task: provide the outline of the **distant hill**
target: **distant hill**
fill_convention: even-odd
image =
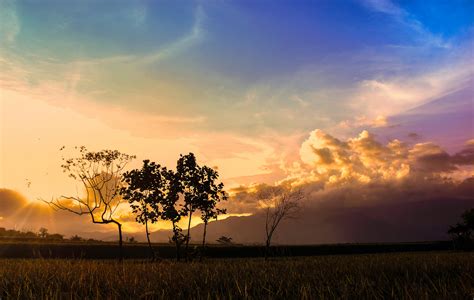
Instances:
[[[277,231],[273,241],[278,244],[303,244],[348,243],[395,242],[431,241],[444,240],[449,238],[446,232],[449,226],[457,222],[462,212],[467,209],[474,207],[474,198],[460,197],[458,198],[440,198],[420,201],[371,206],[346,207],[338,205],[331,208],[322,206],[306,207],[302,210],[299,218],[295,220],[286,220]],[[207,238],[211,243],[223,235],[232,237],[235,242],[248,244],[264,242],[264,217],[261,213],[253,216],[243,217],[230,217],[224,220],[213,222],[208,225]],[[165,242],[173,233],[169,230],[159,230],[151,234],[152,240],[156,242]],[[191,232],[192,242],[199,242],[202,236],[203,224],[193,227]]]

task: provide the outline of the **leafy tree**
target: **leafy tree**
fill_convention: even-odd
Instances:
[[[465,211],[461,217],[463,222],[458,223],[454,226],[450,226],[448,232],[452,237],[455,246],[457,246],[462,249],[469,249],[474,246],[474,209],[470,209]]]
[[[137,222],[145,225],[147,239],[152,259],[156,258],[150,241],[149,222],[154,223],[158,221],[161,214],[160,209],[160,203],[164,202],[168,194],[167,188],[169,188],[169,184],[165,181],[170,179],[161,174],[166,171],[166,169],[155,163],[144,159],[142,169],[135,169],[123,174],[124,181],[127,185],[121,189],[121,193],[124,199],[128,201],[133,212],[136,216],[136,220]]]
[[[200,191],[199,186],[201,178],[201,170],[197,163],[195,155],[192,153],[185,155],[180,155],[177,164],[176,178],[179,183],[179,190],[184,198],[184,203],[182,213],[188,217],[188,221],[187,232],[185,242],[185,256],[187,260],[188,248],[190,237],[190,231],[192,216],[195,211],[200,208]]]
[[[78,241],[83,241],[83,238],[77,235],[72,235],[74,236],[71,236],[70,240],[73,241],[80,242]]]
[[[178,209],[178,202],[182,187],[176,174],[174,171],[165,169],[162,171],[162,175],[165,179],[166,187],[165,185],[166,194],[161,203],[162,208],[161,215],[161,219],[167,221],[171,221],[172,225],[173,235],[170,241],[175,244],[176,248],[176,257],[179,262],[180,258],[180,250],[183,243],[187,240],[187,236],[182,233],[182,230],[178,224],[182,217],[188,213],[183,209]]]
[[[292,191],[280,186],[265,186],[257,192],[257,198],[262,201],[265,213],[265,259],[268,256],[271,244],[271,241],[274,234],[279,225],[283,220],[288,219],[295,218],[299,212],[301,200],[305,197],[300,190]]]
[[[96,152],[88,151],[86,147],[83,146],[74,148],[79,151],[78,156],[71,158],[63,158],[62,169],[68,176],[82,184],[85,190],[85,196],[62,196],[58,199],[46,203],[56,209],[64,210],[79,215],[89,215],[93,224],[116,224],[119,237],[120,261],[123,257],[123,252],[122,225],[114,215],[121,202],[120,192],[122,174],[125,167],[135,156],[128,155],[115,150],[104,150]]]
[[[41,238],[43,238],[43,239],[48,237],[49,233],[48,235],[48,230],[47,228],[41,227],[39,230],[38,236]]]
[[[222,200],[227,200],[227,195],[223,189],[225,184],[221,183],[215,183],[219,176],[218,172],[215,170],[204,165],[200,170],[200,182],[198,186],[199,193],[198,204],[199,209],[201,212],[201,218],[204,222],[204,226],[202,244],[203,250],[205,246],[207,227],[209,220],[213,219],[217,219],[218,215],[226,213],[226,209],[220,209],[216,207],[218,203]]]
[[[217,183],[218,176],[218,172],[211,168],[206,166],[199,166],[193,153],[180,156],[177,163],[176,177],[180,184],[180,193],[182,193],[184,200],[183,212],[188,218],[187,236],[185,242],[185,254],[187,259],[191,223],[193,213],[197,210],[201,210],[201,218],[204,222],[204,228],[202,244],[204,248],[207,226],[209,220],[215,218],[220,214],[226,213],[225,209],[219,209],[215,206],[222,200],[226,200],[227,196],[223,189],[223,183]]]

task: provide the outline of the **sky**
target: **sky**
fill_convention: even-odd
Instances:
[[[416,159],[424,154],[444,156],[444,165],[435,172],[460,180],[472,176],[473,115],[474,27],[474,1],[401,1],[379,0],[293,1],[118,1],[0,0],[0,188],[17,191],[31,202],[77,192],[76,184],[61,173],[59,148],[86,145],[90,150],[115,149],[138,156],[129,167],[138,167],[142,159],[151,159],[172,168],[180,153],[194,152],[202,163],[217,168],[228,189],[287,182],[297,185],[317,182],[332,185],[356,178],[359,183],[402,178],[424,169]],[[253,213],[239,205],[234,205],[234,213]]]

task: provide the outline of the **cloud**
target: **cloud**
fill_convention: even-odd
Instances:
[[[422,138],[422,136],[415,132],[411,132],[407,134],[407,138],[408,137],[413,140],[418,140]]]
[[[144,5],[137,5],[137,6],[130,10],[130,17],[133,22],[134,25],[138,27],[144,25],[146,21],[148,12],[147,11],[147,7]]]
[[[13,43],[15,40],[17,35],[20,33],[21,27],[20,21],[17,15],[15,7],[15,2],[10,0],[2,0],[0,3],[0,40],[2,43],[9,44]]]
[[[427,103],[435,99],[462,89],[469,86],[472,82],[472,71],[464,65],[470,60],[463,56],[449,65],[440,68],[434,71],[429,71],[425,73],[416,75],[406,75],[402,77],[393,77],[389,79],[367,79],[360,82],[350,102],[350,106],[355,111],[363,112],[369,118],[375,118],[379,116],[392,116],[406,111]]]
[[[19,193],[13,190],[2,188],[0,188],[0,215],[5,219],[23,207],[28,203],[27,199]]]
[[[462,165],[470,165],[474,164],[474,140],[470,139],[472,140],[467,141],[466,144],[465,148],[451,157],[451,160],[453,164]]]
[[[357,136],[343,140],[337,138],[316,128],[300,146],[300,158],[292,164],[287,164],[286,172],[287,176],[275,184],[290,189],[301,188],[313,194],[310,199],[328,199],[332,197],[312,197],[330,191],[334,195],[349,190],[357,189],[367,199],[371,199],[375,202],[380,193],[369,194],[377,186],[401,188],[411,190],[419,183],[416,189],[430,188],[432,184],[439,186],[449,182],[462,180],[473,175],[469,170],[464,168],[474,166],[474,147],[471,140],[467,142],[465,148],[455,154],[449,154],[439,146],[431,142],[419,143],[412,145],[396,139],[391,140],[384,144],[378,141],[374,135],[367,131],[363,131]],[[256,212],[260,207],[255,195],[266,185],[258,184],[242,186],[229,190],[232,196],[230,212]],[[399,197],[403,196],[405,192],[398,192]],[[338,196],[333,199],[339,199],[343,196]],[[398,196],[393,196],[394,201]]]
[[[414,177],[409,176],[399,180],[377,181],[366,183],[353,182],[338,186],[325,186],[317,182],[310,183],[302,187],[306,196],[303,207],[297,219],[282,223],[275,238],[275,243],[292,244],[338,243],[359,242],[401,242],[427,240],[447,240],[447,228],[458,220],[461,213],[474,205],[474,176],[459,182],[439,179]],[[249,218],[231,218],[219,224],[213,224],[208,229],[210,239],[224,235],[233,237],[239,242],[248,243],[263,242],[265,214],[260,210],[257,199],[258,188],[253,187],[246,189],[242,187],[236,197],[228,201],[253,210],[254,215]]]
[[[184,36],[153,53],[144,56],[139,58],[140,63],[155,63],[162,60],[167,58],[189,47],[202,39],[204,33],[203,30],[203,23],[205,16],[202,6],[197,6],[194,15],[194,22],[192,27],[188,33]]]
[[[357,117],[352,120],[345,120],[340,122],[337,126],[341,128],[341,129],[362,128],[369,128],[367,127],[374,128],[383,127],[388,125],[387,118],[384,116],[377,116],[377,117],[373,119],[365,116],[359,116],[361,117]]]
[[[296,169],[296,174],[291,176],[291,180],[307,182],[310,181],[322,181],[331,184],[338,184],[342,182],[349,182],[354,180],[362,182],[369,182],[373,180],[399,178],[404,176],[409,173],[410,167],[404,158],[407,154],[406,146],[401,142],[397,140],[392,141],[386,145],[379,143],[372,134],[367,131],[362,131],[357,137],[342,141],[318,129],[311,132],[309,137],[303,143],[300,149],[301,162],[300,167]]]
[[[426,26],[413,15],[406,10],[399,6],[395,4],[390,0],[364,0],[363,3],[372,10],[392,16],[395,20],[409,28],[420,36],[419,42],[425,45],[442,48],[451,48],[451,44],[447,41],[444,40],[441,36],[433,34]]]

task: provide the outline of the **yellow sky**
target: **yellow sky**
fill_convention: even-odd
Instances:
[[[128,130],[126,125],[113,128],[104,122],[102,118],[115,117],[117,122],[131,123],[142,122],[148,116],[122,112],[120,118],[113,112],[99,106],[83,109],[95,114],[90,116],[37,99],[32,99],[31,95],[2,89],[0,99],[2,110],[1,158],[0,162],[1,168],[0,186],[16,189],[31,199],[39,197],[48,198],[62,194],[74,193],[76,190],[74,182],[67,178],[60,169],[61,159],[60,147],[64,145],[68,146],[83,145],[95,150],[114,148],[126,153],[137,155],[137,159],[129,167],[138,167],[142,159],[151,159],[173,168],[180,153],[196,152],[202,162],[218,168],[222,177],[232,183],[231,178],[266,173],[264,167],[268,158],[272,153],[271,149],[264,143],[247,138],[231,137],[221,133],[195,134],[172,138],[160,138],[158,133],[145,137],[134,135],[132,130]],[[210,148],[223,142],[223,147],[234,147],[238,155],[228,155],[221,153],[215,158],[211,155],[217,151]],[[170,132],[174,125],[164,122],[159,129]],[[59,95],[47,95],[53,98]]]

